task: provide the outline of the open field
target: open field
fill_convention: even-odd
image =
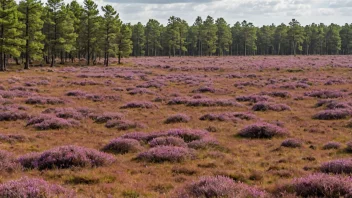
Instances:
[[[74,191],[76,197],[170,197],[174,196],[185,197],[184,186],[204,176],[225,176],[266,192],[260,195],[265,197],[282,196],[284,183],[292,184],[295,179],[322,172],[341,175],[352,174],[352,143],[348,144],[352,136],[352,56],[259,56],[255,57],[205,57],[201,58],[183,57],[129,58],[124,65],[107,67],[99,66],[85,67],[73,66],[50,68],[35,67],[27,71],[11,71],[0,74],[0,121],[0,150],[7,151],[9,156],[0,159],[0,183],[25,177],[38,178]],[[352,187],[347,177],[331,176],[347,189]],[[337,195],[352,196],[352,191],[329,194],[322,190],[320,196],[333,197]],[[343,164],[323,164],[336,159],[346,159]],[[287,194],[308,195],[293,189]]]

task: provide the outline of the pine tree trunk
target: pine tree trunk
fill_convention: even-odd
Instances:
[[[29,62],[30,58],[29,51],[29,41],[30,43],[29,38],[29,12],[28,14],[29,10],[28,6],[27,4],[26,11],[26,60],[25,64],[24,69],[29,69]]]

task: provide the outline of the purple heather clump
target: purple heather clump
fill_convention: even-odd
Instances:
[[[255,119],[255,116],[253,114],[241,112],[224,112],[226,113],[214,114],[206,114],[199,118],[201,120],[218,121],[238,121],[239,119],[244,120],[250,120]]]
[[[21,98],[26,98],[28,97],[37,95],[37,94],[32,92],[26,91],[15,90],[11,91],[4,91],[0,90],[0,96],[2,96],[4,98],[16,98],[14,97]]]
[[[136,102],[131,102],[126,104],[119,108],[123,109],[136,108],[149,109],[158,107],[154,104],[153,103],[144,101],[140,102],[134,101]]]
[[[157,137],[159,136],[151,137],[151,134],[149,134],[141,132],[131,132],[133,133],[128,133],[122,136],[121,137],[121,138],[128,139],[134,139],[139,141],[143,141],[146,142],[156,137]]]
[[[230,178],[222,176],[206,176],[202,177],[198,180],[186,185],[182,188],[177,191],[175,197],[180,198],[190,198],[207,197],[211,198],[220,197],[235,197],[258,198],[263,198],[269,196],[266,192],[242,183],[236,183]]]
[[[284,129],[278,126],[267,123],[264,123],[261,122],[257,123],[250,125],[239,131],[238,135],[242,137],[249,138],[271,138],[275,136],[284,136],[288,135],[288,132]]]
[[[3,172],[8,172],[10,173],[15,171],[20,170],[20,165],[16,160],[16,158],[10,153],[6,151],[2,150],[0,150],[0,173]]]
[[[37,160],[40,156],[42,154],[38,152],[31,152],[33,153],[28,153],[24,155],[19,157],[17,160],[17,161],[23,168],[27,170],[32,169],[34,169],[38,167]]]
[[[320,107],[325,106],[332,103],[337,102],[334,100],[328,99],[324,99],[322,100],[318,100],[318,101],[315,105],[315,107]]]
[[[167,124],[176,123],[186,123],[190,121],[191,119],[188,115],[184,114],[178,114],[170,116],[163,122]]]
[[[352,172],[352,158],[347,158],[349,159],[340,159],[327,162],[323,163],[320,167],[320,171],[325,173],[342,174],[351,174]]]
[[[346,83],[344,80],[334,79],[333,80],[329,80],[324,83],[324,85],[341,85]]]
[[[279,88],[284,89],[296,89],[300,88],[305,89],[310,87],[308,84],[304,83],[287,83],[289,84],[285,84],[279,87]]]
[[[124,118],[124,115],[120,113],[116,112],[106,112],[100,115],[93,115],[93,117],[92,118],[96,121],[94,122],[101,123],[105,123],[109,121],[110,120],[120,120]]]
[[[102,84],[92,80],[83,80],[85,81],[80,81],[72,82],[73,85],[85,86],[96,85],[100,85]]]
[[[201,130],[187,129],[170,129],[172,130],[168,130],[166,133],[167,136],[173,136],[182,138],[185,142],[191,142],[197,140],[199,140],[208,135],[208,132],[206,131]]]
[[[151,95],[155,94],[154,92],[148,89],[144,88],[135,88],[127,90],[128,92],[128,94],[132,95],[143,94],[147,94]]]
[[[330,102],[332,103],[328,103],[326,106],[326,109],[348,109],[352,110],[352,102]]]
[[[29,118],[29,115],[25,112],[21,110],[14,108],[11,107],[7,108],[0,108],[1,109],[0,116],[0,121],[10,121],[23,120]]]
[[[216,106],[227,107],[232,106],[241,107],[243,106],[235,101],[226,99],[190,99],[192,100],[188,100],[186,104],[187,106],[200,107],[211,107]]]
[[[139,160],[156,163],[167,162],[165,161],[172,162],[181,162],[189,159],[193,159],[195,156],[193,150],[187,149],[189,148],[170,146],[160,146],[149,149],[148,151],[140,153],[137,157],[138,161]]]
[[[175,105],[184,104],[188,104],[186,103],[190,100],[188,98],[180,97],[176,97],[174,98],[173,98],[166,103],[169,105]]]
[[[36,168],[40,170],[52,169],[56,168],[61,169],[65,169],[75,167],[95,167],[104,166],[112,164],[115,160],[113,156],[99,151],[94,149],[87,148],[76,146],[70,145],[72,146],[65,146],[57,147],[47,151],[45,151],[39,154],[35,153],[36,154],[31,154],[27,157],[26,155],[18,160],[25,168]]]
[[[132,153],[140,151],[143,149],[139,141],[134,139],[118,138],[111,141],[106,145],[102,148],[102,151],[116,154],[121,154]]]
[[[194,93],[207,93],[205,92],[211,93],[215,93],[216,90],[214,88],[206,86],[202,86],[204,87],[201,87],[192,91]]]
[[[337,149],[339,149],[341,147],[341,143],[337,142],[327,142],[323,147],[324,150]]]
[[[18,180],[14,180],[6,182],[0,185],[0,197],[13,198],[55,198],[60,197],[71,198],[75,197],[74,191],[65,189],[61,186],[49,183],[41,179],[36,179],[24,177]]]
[[[284,111],[288,110],[288,111],[292,109],[287,105],[283,104],[278,104],[266,102],[258,102],[260,103],[256,103],[252,108],[253,111],[265,111],[269,110],[276,111]]]
[[[64,95],[69,96],[80,97],[84,97],[88,94],[86,92],[79,90],[74,90],[66,92],[66,94]]]
[[[21,135],[11,135],[13,134],[8,135],[0,134],[0,142],[6,142],[10,143],[19,142],[24,142],[28,140],[29,139],[25,136]]]
[[[183,147],[187,147],[187,145],[182,138],[176,137],[157,137],[148,142],[148,143],[151,147],[164,146],[172,146]]]
[[[305,96],[320,98],[325,99],[332,98],[336,98],[343,97],[344,95],[341,91],[335,90],[323,90],[319,91],[313,91],[304,93]]]
[[[350,109],[332,109],[330,110],[324,110],[319,112],[313,116],[313,119],[324,120],[334,120],[345,119],[352,116],[352,110]]]
[[[41,113],[48,114],[52,113],[55,114],[57,117],[67,119],[73,118],[72,119],[80,120],[84,118],[84,115],[78,110],[74,108],[68,107],[70,108],[51,108],[47,109]]]
[[[293,148],[297,148],[302,146],[302,141],[298,139],[295,139],[292,138],[284,140],[281,144],[281,146],[286,147]]]
[[[165,86],[165,84],[161,82],[155,81],[150,81],[143,84],[139,85],[136,86],[139,88],[160,88],[164,86]]]
[[[110,128],[117,128],[119,130],[126,130],[140,128],[144,128],[144,125],[139,123],[127,120],[120,120],[112,119],[114,120],[109,120],[105,125],[105,127]]]
[[[352,192],[351,193],[352,185],[352,181],[350,177],[337,176],[333,175],[323,174],[314,174],[310,175],[300,178],[295,179],[290,183],[286,185],[279,187],[276,191],[283,193],[291,193],[299,197],[330,197],[328,198],[350,197]]]
[[[25,104],[51,104],[49,105],[64,104],[65,102],[65,101],[59,98],[54,97],[50,97],[36,96],[37,97],[32,97],[28,98],[25,102],[27,103]]]
[[[80,123],[75,120],[69,119],[68,120],[61,118],[59,118],[53,115],[45,114],[41,114],[41,115],[33,117],[28,121],[26,126],[32,126],[37,129],[40,130],[59,129],[71,127],[76,126],[80,125],[78,124]]]
[[[205,137],[199,140],[196,140],[188,143],[188,147],[190,148],[197,149],[205,149],[211,147],[217,147],[219,146],[219,142],[214,138],[210,136],[206,137]]]
[[[267,96],[259,95],[249,95],[247,96],[242,96],[236,97],[236,100],[240,102],[251,102],[255,103],[260,102],[267,101],[271,100],[271,98]]]
[[[291,94],[289,92],[285,91],[273,91],[275,92],[265,93],[262,95],[268,95],[272,97],[288,98],[292,97],[291,96]]]

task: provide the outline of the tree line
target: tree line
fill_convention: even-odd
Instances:
[[[0,71],[5,71],[10,58],[18,64],[23,64],[26,70],[36,60],[53,67],[56,64],[63,64],[82,60],[86,61],[86,65],[96,64],[97,59],[104,59],[104,65],[108,66],[110,57],[118,57],[118,63],[122,62],[120,58],[131,56],[210,56],[215,55],[219,56],[230,55],[289,55],[304,54],[309,55],[318,54],[322,55],[333,54],[352,54],[352,24],[346,24],[342,26],[335,24],[326,25],[322,23],[303,26],[294,18],[289,24],[255,26],[248,21],[238,22],[233,25],[228,24],[224,18],[213,19],[210,15],[204,20],[199,16],[191,26],[185,20],[171,15],[166,26],[154,19],[150,19],[144,26],[141,22],[134,25],[122,22],[116,10],[110,5],[102,6],[100,12],[94,0],[87,0],[81,5],[76,1],[66,4],[61,0],[48,0],[45,5],[39,0],[21,0],[18,4],[13,0],[0,0]]]

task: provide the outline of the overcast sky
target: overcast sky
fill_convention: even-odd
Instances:
[[[140,21],[144,24],[151,18],[156,19],[161,23],[166,24],[169,17],[173,15],[186,20],[191,26],[198,15],[204,18],[209,15],[215,18],[223,17],[228,23],[233,24],[237,21],[241,21],[246,20],[252,22],[257,26],[266,25],[273,23],[278,24],[283,23],[287,23],[293,18],[297,19],[303,25],[309,24],[313,22],[318,23],[322,22],[326,24],[335,23],[339,24],[352,23],[352,0],[99,0],[95,2],[100,5],[112,4],[120,14],[121,19],[126,22],[136,23]],[[80,4],[84,0],[79,0]]]

